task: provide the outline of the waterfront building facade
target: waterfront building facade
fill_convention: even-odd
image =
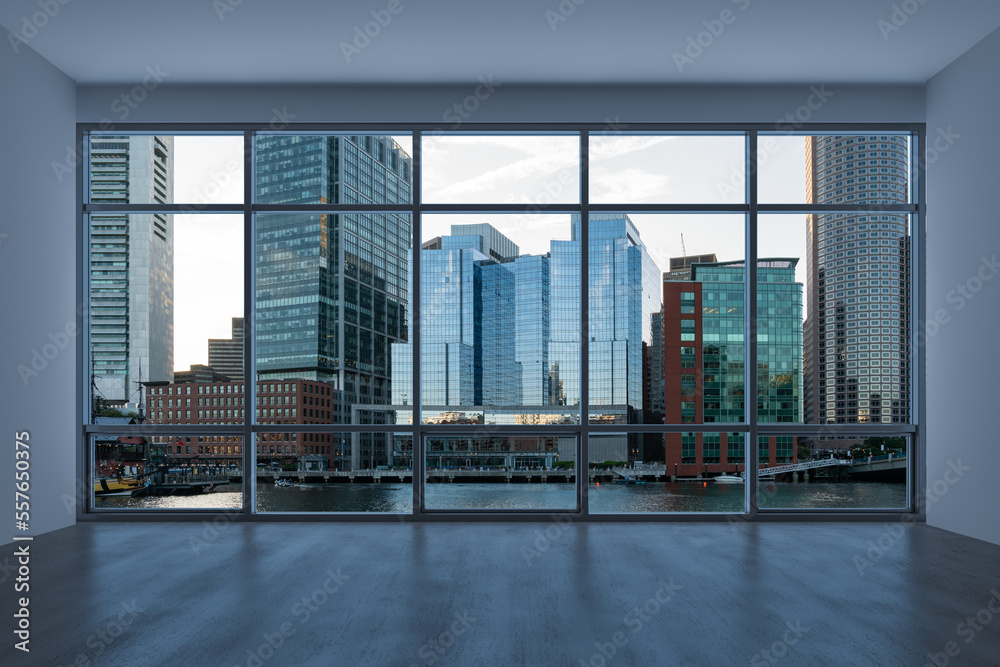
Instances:
[[[338,423],[340,416],[336,410],[336,393],[328,383],[306,380],[285,380],[281,381],[257,381],[257,423],[289,425],[287,432],[258,434],[258,441],[255,446],[257,464],[301,470],[345,469],[350,456],[350,438],[331,433],[316,434],[295,432],[294,425]],[[153,425],[169,424],[189,426],[242,424],[247,418],[242,382],[223,381],[164,383],[145,387],[145,423]],[[238,436],[181,436],[157,446],[167,458],[182,459],[197,456],[200,464],[242,467],[242,439]]]
[[[744,420],[747,406],[756,407],[758,422],[801,423],[802,405],[802,284],[794,282],[797,259],[758,259],[758,310],[757,367],[753,379],[757,388],[756,400],[745,397],[745,261],[692,263],[688,281],[664,273],[663,300],[665,422],[675,424],[738,423]],[[666,461],[668,471],[684,476],[745,469],[746,457],[745,435],[738,433],[706,433],[694,432],[666,435]],[[797,461],[796,439],[790,435],[758,439],[759,462],[766,467]]]

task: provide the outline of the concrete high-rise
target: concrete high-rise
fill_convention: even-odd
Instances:
[[[228,339],[208,339],[208,364],[213,370],[235,382],[243,381],[244,371],[243,359],[244,327],[244,321],[242,317],[233,317],[232,322],[232,337]]]
[[[169,214],[94,214],[90,220],[90,360],[95,396],[115,406],[138,403],[142,395],[139,382],[170,382],[173,371],[173,216]],[[92,135],[90,142],[90,202],[97,204],[173,204],[173,137],[135,135],[129,136]]]
[[[807,229],[807,316],[804,329],[804,407],[806,423],[906,423],[911,420],[909,387],[910,247],[908,216],[884,211],[883,206],[908,203],[908,137],[898,135],[838,136],[806,137],[807,203],[871,206],[871,212],[808,216]]]

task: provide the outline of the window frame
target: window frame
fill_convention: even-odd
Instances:
[[[789,132],[767,123],[633,123],[614,130],[600,123],[469,123],[454,131],[426,123],[292,123],[278,131],[264,123],[122,123],[110,130],[96,123],[77,124],[77,152],[82,158],[77,180],[77,301],[83,320],[77,340],[77,504],[77,520],[202,520],[220,510],[107,510],[93,507],[93,436],[107,433],[181,436],[194,435],[240,436],[243,456],[242,509],[223,512],[240,520],[403,520],[548,520],[555,514],[586,521],[636,521],[827,520],[887,520],[911,513],[923,517],[922,497],[926,468],[924,384],[926,362],[918,325],[925,320],[925,123],[806,123]],[[580,416],[577,423],[542,427],[509,425],[466,427],[423,424],[419,416],[422,405],[419,381],[412,388],[414,416],[411,426],[363,424],[296,425],[295,430],[302,433],[411,432],[414,443],[424,443],[427,436],[468,434],[576,436],[578,471],[589,461],[588,435],[602,433],[741,433],[750,444],[765,436],[854,435],[900,435],[909,437],[910,451],[907,463],[908,507],[896,510],[860,509],[758,509],[756,475],[747,475],[744,513],[674,513],[590,514],[587,485],[577,473],[575,510],[426,510],[424,501],[425,446],[413,446],[413,508],[410,514],[321,512],[283,513],[258,512],[254,506],[256,491],[256,455],[258,434],[288,432],[288,426],[256,424],[252,409],[242,424],[226,426],[115,426],[90,424],[89,331],[89,215],[97,213],[192,213],[192,204],[89,204],[89,137],[93,134],[131,135],[242,134],[244,145],[244,203],[197,205],[197,213],[243,214],[244,231],[244,396],[246,405],[256,405],[254,318],[255,214],[275,212],[396,212],[411,215],[413,248],[420,248],[422,213],[525,213],[525,204],[425,204],[421,197],[421,137],[430,134],[574,134],[580,137],[580,203],[546,205],[545,213],[581,214],[581,238],[589,238],[588,214],[606,212],[653,213],[727,213],[745,215],[745,266],[756,266],[758,214],[820,214],[877,211],[910,215],[910,371],[911,421],[906,424],[792,424],[758,423],[755,409],[746,411],[743,424],[626,424],[613,426],[588,423],[589,371],[588,336],[581,336]],[[411,205],[347,205],[343,204],[269,205],[254,203],[254,136],[269,134],[412,134]],[[745,136],[745,200],[739,204],[591,204],[589,196],[589,137],[610,134],[737,134]],[[762,204],[757,199],[757,152],[759,138],[766,135],[805,136],[844,134],[876,134],[881,132],[910,135],[909,203],[888,205],[830,204]],[[745,274],[745,365],[756,369],[757,270]],[[580,280],[580,331],[588,330],[588,280]],[[420,350],[419,318],[414,316],[409,338],[414,350]],[[758,447],[749,447],[745,454],[745,469],[758,468]],[[589,276],[588,244],[581,243],[581,276]],[[756,373],[745,373],[745,395],[756,395]],[[413,252],[413,282],[419,285],[421,252]],[[410,311],[420,312],[420,290],[414,288]],[[413,354],[413,378],[420,378],[420,354]]]

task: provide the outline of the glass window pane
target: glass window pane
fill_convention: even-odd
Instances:
[[[408,263],[412,233],[410,215],[390,213],[354,214],[260,214],[256,218],[257,250],[256,285],[257,326],[256,330],[257,380],[283,385],[300,379],[324,384],[321,391],[309,392],[294,403],[275,404],[276,397],[258,406],[257,424],[298,423],[325,424],[348,423],[409,423],[389,405],[409,405],[411,362],[407,356],[395,356],[408,339],[409,268]]]
[[[260,134],[255,137],[255,174],[256,204],[392,204],[409,205],[412,201],[412,137],[406,134],[384,135],[354,135],[340,134],[318,135],[283,134]]]
[[[577,505],[574,462],[576,446],[576,436],[479,436],[457,434],[453,436],[426,437],[425,508],[432,510],[450,510],[575,509]]]
[[[739,474],[745,470],[744,443],[745,434],[739,433],[674,433],[670,434],[624,433],[618,434],[591,434],[589,438],[590,482],[588,496],[591,513],[676,512],[710,512],[743,513],[745,505],[744,483]]]
[[[862,436],[776,436],[760,438],[761,473],[758,491],[758,507],[765,509],[805,508],[812,509],[905,509],[908,503],[907,469],[910,440],[907,436]],[[803,470],[787,471],[775,468],[790,458],[797,458]],[[786,455],[790,450],[797,453],[792,457]]]
[[[428,215],[423,218],[421,302],[422,388],[424,423],[441,424],[545,424],[576,423],[579,418],[580,297],[578,220],[569,216],[463,215]]]
[[[144,214],[122,215],[96,214],[90,217],[90,346],[88,367],[91,377],[91,423],[126,423],[130,420],[160,424],[243,423],[243,407],[236,394],[213,394],[214,402],[207,403],[189,392],[190,386],[208,383],[241,389],[242,376],[243,292],[243,217],[236,215],[184,214]]]
[[[790,215],[759,216],[758,248],[761,259],[758,265],[758,419],[763,422],[862,424],[868,423],[899,424],[912,422],[910,387],[911,364],[910,227],[909,216],[882,212],[812,216]]]
[[[372,512],[408,513],[412,512],[412,437],[410,433],[314,433],[258,433],[256,448],[257,508],[259,512]],[[302,381],[293,383],[300,403],[306,397],[325,388],[322,383]],[[261,398],[268,399],[273,395],[282,395],[283,389],[270,390],[271,383],[261,383]]]
[[[666,215],[606,213],[590,217],[590,423],[700,423],[741,422],[744,418],[744,215]]]
[[[503,134],[499,135],[461,135],[457,136],[427,135],[422,136],[422,200],[426,203],[526,204],[536,212],[554,203],[572,204],[579,203],[580,189],[579,174],[580,138],[575,135],[548,136]]]
[[[94,509],[142,509],[176,510],[183,509],[241,509],[243,501],[242,488],[242,437],[233,435],[195,436],[176,436],[154,435],[154,429],[143,432],[92,435],[90,439],[94,464],[91,489]]]
[[[813,136],[759,134],[758,139],[758,202],[766,203],[862,204],[883,205],[913,202],[909,185],[910,163],[910,140],[908,134],[880,134],[819,135]]]
[[[165,135],[91,134],[89,156],[90,202],[97,204],[191,204],[194,210],[205,204],[242,204],[244,192],[244,147],[242,134],[222,136],[190,135]]]
[[[702,136],[657,134],[623,135],[609,133],[590,135],[590,196],[592,202],[607,204],[662,203],[737,204],[746,201],[745,171],[746,141],[745,135],[723,136]]]

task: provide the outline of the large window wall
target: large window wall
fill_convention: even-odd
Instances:
[[[168,515],[218,511],[257,516],[448,518],[566,514],[597,518],[747,518],[914,512],[922,463],[920,310],[923,210],[919,160],[922,126],[806,126],[791,134],[771,126],[589,125],[469,125],[445,131],[429,126],[342,125],[276,129],[250,126],[79,128],[89,163],[82,173],[80,302],[88,304],[88,325],[80,348],[81,451],[89,516]]]

